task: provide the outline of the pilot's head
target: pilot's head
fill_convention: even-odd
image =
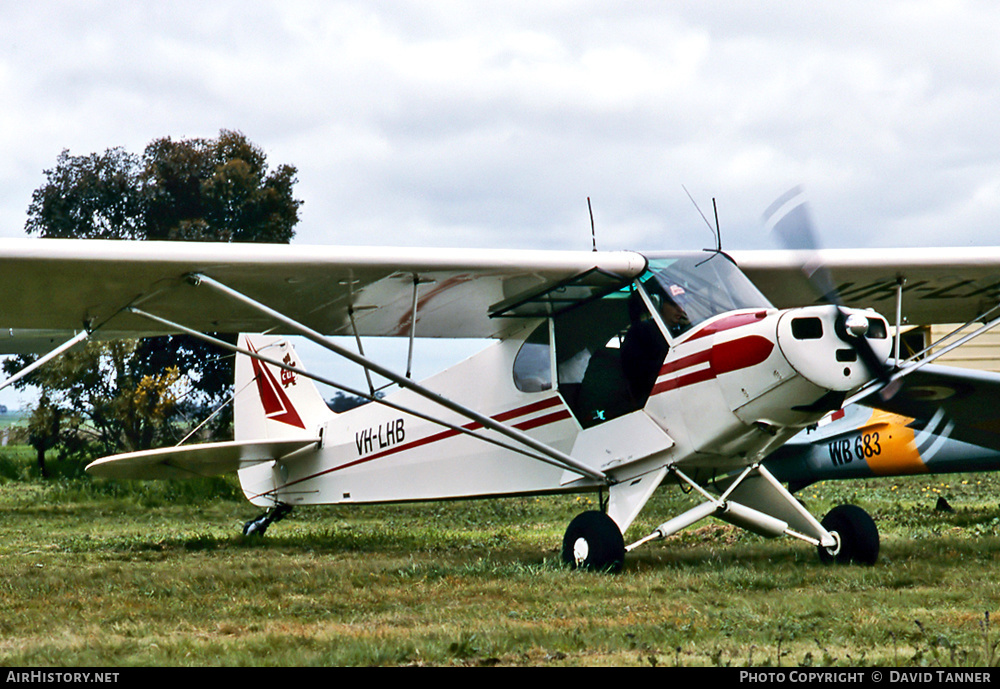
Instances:
[[[684,289],[678,285],[672,285],[667,288],[667,294],[658,289],[649,293],[650,299],[656,308],[665,325],[669,327],[682,325],[688,323],[688,318],[682,304],[685,296]],[[630,296],[629,309],[629,314],[631,322],[635,322],[648,315],[645,305],[637,291]]]
[[[685,290],[681,285],[675,284],[670,284],[666,286],[666,294],[663,299],[660,310],[661,316],[667,325],[680,325],[688,322],[688,317],[685,309],[687,301],[687,295]]]
[[[683,308],[672,298],[663,298],[659,309],[661,318],[667,326],[675,326],[683,324],[687,322],[687,315]]]

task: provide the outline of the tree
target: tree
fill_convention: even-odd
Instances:
[[[72,156],[64,149],[53,168],[45,171],[46,182],[33,193],[25,228],[27,233],[42,237],[108,239],[287,243],[293,238],[301,201],[293,197],[296,167],[284,164],[269,172],[264,152],[239,132],[222,130],[217,138],[173,141],[168,136],[151,142],[140,157],[118,148],[87,156]],[[230,398],[233,379],[233,360],[200,340],[186,336],[166,336],[131,344],[123,351],[107,345],[87,345],[88,358],[75,360],[93,374],[115,379],[105,390],[107,398],[88,395],[80,388],[78,375],[58,366],[59,375],[34,374],[18,384],[40,386],[42,399],[33,411],[33,443],[44,467],[44,452],[55,444],[65,456],[84,451],[79,439],[95,431],[100,435],[90,448],[106,453],[137,449],[165,440],[165,429],[178,426],[178,418],[198,419]],[[214,418],[211,433],[227,434],[232,410]],[[173,366],[186,376],[184,395],[175,392],[180,380],[167,373]],[[31,362],[23,357],[3,363],[8,373]],[[126,416],[139,414],[143,418],[130,423]]]
[[[301,203],[291,196],[296,170],[293,166],[282,165],[269,175],[264,153],[239,133],[223,131],[217,140],[197,139],[175,142],[168,138],[156,140],[145,149],[140,184],[143,200],[147,207],[143,239],[288,243],[292,239]]]
[[[142,372],[145,363],[135,355],[139,343],[131,339],[111,342],[90,341],[84,346],[67,353],[35,371],[33,381],[43,392],[29,419],[29,443],[35,448],[41,473],[46,476],[44,457],[48,449],[59,447],[63,457],[86,459],[94,455],[143,449],[173,438],[168,422],[187,386],[176,366],[167,367],[153,376]]]
[[[326,401],[328,407],[333,411],[339,413],[349,410],[368,403],[370,400],[367,398],[351,395],[341,391],[337,391],[332,399]],[[380,399],[384,397],[383,391],[377,391],[374,396]]]
[[[70,156],[66,149],[58,157],[56,167],[45,171],[47,182],[33,193],[25,228],[27,233],[45,237],[63,238],[132,239],[143,238],[144,208],[139,181],[140,159],[120,148],[112,148],[103,153],[86,156]]]

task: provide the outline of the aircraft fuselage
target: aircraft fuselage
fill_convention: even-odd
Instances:
[[[518,336],[505,339],[422,383],[425,387],[525,433],[621,484],[671,465],[705,478],[757,462],[803,428],[815,423],[873,376],[842,331],[846,315],[867,321],[867,338],[884,362],[890,346],[885,319],[871,311],[841,310],[831,304],[779,311],[755,294],[744,304],[732,296],[747,285],[691,278],[699,269],[693,261],[683,266],[660,259],[677,270],[653,273],[644,284],[596,298],[543,321],[529,320]],[[319,450],[240,471],[246,497],[258,505],[360,503],[594,490],[600,481],[376,403],[338,414],[298,412],[308,432],[322,435]],[[634,351],[632,332],[642,327],[662,338],[665,351],[650,376],[637,376],[625,357]],[[385,399],[401,406],[425,410],[454,425],[499,439],[498,434],[453,412],[443,411],[411,390],[399,390]],[[301,432],[264,413],[252,418],[237,408],[237,435],[260,437],[260,427],[268,428],[269,436]],[[686,318],[670,323],[666,302],[684,303]],[[238,370],[237,389],[249,384],[253,371],[246,364]],[[729,280],[743,277],[731,265],[716,266]],[[637,315],[637,290],[645,291],[646,312]],[[290,406],[299,408],[294,389],[286,388]],[[659,318],[652,317],[650,306],[660,306]]]

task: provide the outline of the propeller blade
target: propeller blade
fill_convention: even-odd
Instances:
[[[778,238],[785,249],[804,252],[806,256],[801,268],[819,296],[842,308],[843,303],[836,289],[829,271],[821,259],[818,240],[815,232],[804,191],[797,185],[776,199],[764,213],[764,223]]]
[[[786,249],[798,251],[805,253],[801,269],[819,296],[837,307],[839,312],[836,325],[838,337],[853,348],[871,375],[880,381],[880,386],[886,392],[891,370],[877,355],[865,335],[867,331],[867,321],[862,324],[847,311],[827,266],[823,263],[817,237],[802,187],[796,186],[776,199],[764,212],[764,223],[778,238]]]

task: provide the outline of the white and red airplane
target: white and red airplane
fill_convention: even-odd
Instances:
[[[815,545],[824,561],[873,563],[878,556],[878,532],[870,517],[854,505],[837,507],[821,521],[808,512],[763,462],[795,435],[856,398],[871,406],[928,418],[954,400],[979,406],[971,431],[985,435],[1000,430],[1000,416],[981,400],[997,385],[978,386],[954,369],[898,360],[887,319],[864,306],[894,307],[910,324],[986,320],[1000,299],[1000,248],[733,252],[570,252],[413,249],[23,239],[0,241],[0,325],[31,340],[43,330],[77,330],[39,364],[87,337],[131,337],[169,332],[192,334],[237,351],[234,441],[150,450],[100,459],[87,468],[93,476],[113,478],[173,478],[237,472],[247,499],[267,511],[244,529],[259,534],[293,507],[590,491],[601,494],[601,509],[579,515],[566,529],[562,556],[569,566],[618,571],[628,551],[713,516],[766,536],[791,536]],[[494,338],[494,345],[421,383],[365,357],[361,344],[370,337]],[[373,402],[337,415],[329,410],[312,381],[342,386],[310,372],[282,335],[300,335],[398,385],[384,397],[363,391]],[[694,505],[626,544],[625,535],[655,489],[673,483],[690,492]],[[819,266],[842,298],[819,304],[806,277]],[[271,333],[242,336],[235,347],[212,339],[210,332]],[[953,390],[926,406],[926,389]],[[344,347],[333,337],[356,337],[357,348]],[[25,340],[13,336],[6,352]]]

